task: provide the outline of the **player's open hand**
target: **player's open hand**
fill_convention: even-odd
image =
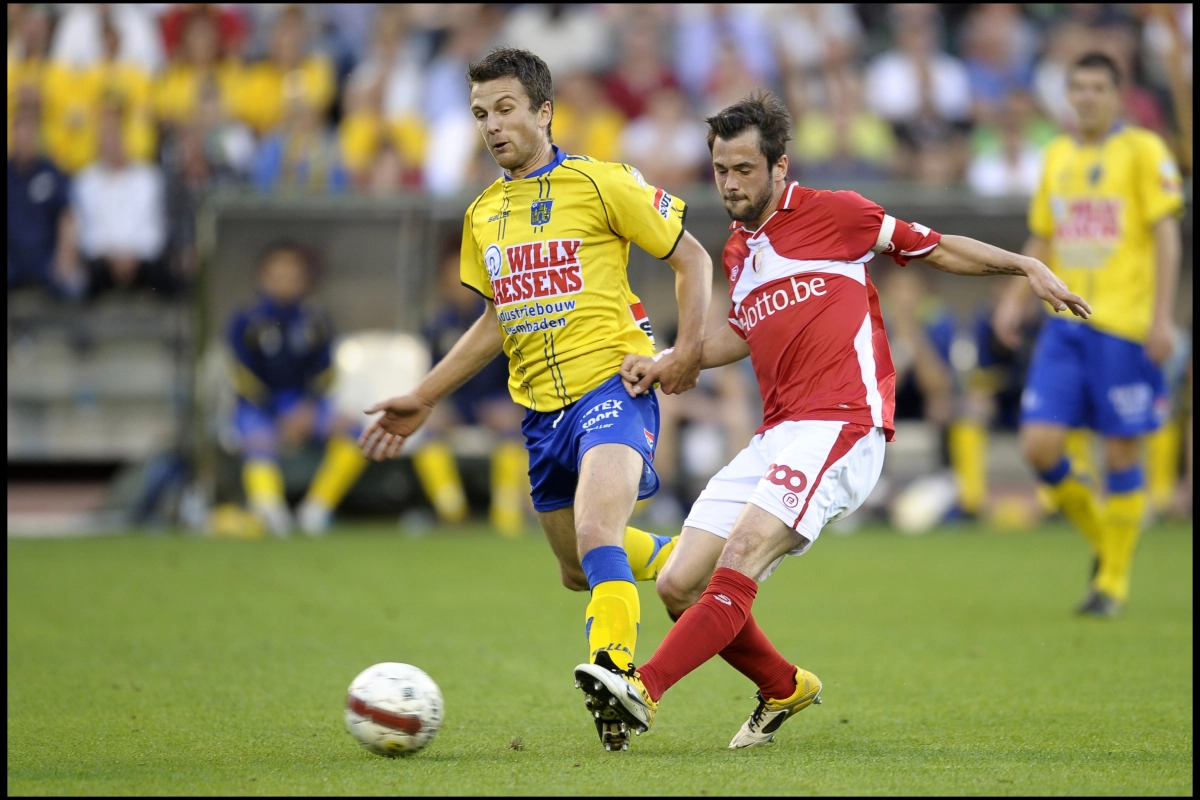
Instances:
[[[1034,293],[1049,304],[1056,313],[1067,309],[1080,318],[1087,319],[1092,312],[1090,305],[1080,297],[1070,292],[1066,284],[1042,262],[1031,258],[1031,263],[1026,273],[1027,278]]]
[[[363,413],[372,414],[382,411],[383,415],[374,421],[361,435],[358,442],[364,456],[380,462],[388,458],[395,458],[400,452],[405,440],[417,430],[429,415],[435,405],[414,394],[408,394],[391,398],[366,409]]]
[[[625,356],[619,372],[624,388],[631,397],[636,397],[640,392],[635,389],[640,380],[651,368],[655,362],[653,357],[630,353]]]

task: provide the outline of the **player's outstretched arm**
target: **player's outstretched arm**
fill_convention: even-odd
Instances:
[[[1022,328],[1025,312],[1025,305],[1031,294],[1029,282],[1021,276],[1009,279],[1001,294],[992,317],[992,328],[998,339],[1009,349],[1015,350],[1020,346]],[[1049,260],[1050,248],[1049,241],[1036,235],[1031,235],[1021,251],[1025,255],[1045,263]]]
[[[1174,306],[1178,290],[1181,254],[1181,236],[1179,220],[1173,216],[1167,216],[1157,222],[1154,227],[1156,271],[1156,288],[1154,314],[1145,347],[1148,356],[1156,363],[1160,364],[1170,356],[1175,344]]]
[[[748,343],[740,337],[727,325],[723,326],[703,340],[700,362],[701,370],[723,366],[745,358],[751,353]],[[626,390],[630,395],[636,397],[653,385],[653,378],[647,379],[648,374],[656,362],[672,354],[672,349],[667,349],[655,357],[630,354],[625,357],[620,370],[621,377]]]
[[[711,258],[703,247],[690,233],[684,231],[674,250],[667,260],[676,274],[676,294],[679,311],[679,327],[677,339],[671,351],[653,365],[650,371],[652,375],[646,386],[658,381],[666,394],[678,394],[693,388],[698,380],[704,328],[711,298],[712,270]]]
[[[483,314],[411,393],[391,398],[366,409],[364,413],[373,414],[382,411],[383,415],[368,426],[358,441],[365,457],[380,461],[397,456],[405,440],[421,426],[435,405],[477,373],[503,350],[503,336],[497,323],[493,304],[489,301]]]
[[[1068,308],[1077,316],[1086,319],[1092,310],[1085,300],[1070,292],[1066,284],[1038,259],[1010,252],[986,243],[965,236],[943,235],[938,245],[921,259],[938,269],[954,274],[970,276],[1009,275],[1024,275],[1034,293],[1045,301],[1058,313]]]

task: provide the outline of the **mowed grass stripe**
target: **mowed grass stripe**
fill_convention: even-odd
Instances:
[[[726,744],[753,706],[753,686],[721,661],[707,664],[667,694],[654,729],[621,754],[601,751],[570,671],[587,654],[581,619],[586,598],[561,588],[553,558],[538,536],[514,543],[472,528],[410,540],[387,528],[345,527],[323,540],[237,542],[134,536],[76,541],[10,541],[8,547],[8,790],[10,794],[614,794],[810,794],[1190,794],[1192,790],[1192,526],[1158,526],[1144,537],[1135,569],[1133,601],[1120,619],[1100,622],[1071,616],[1085,585],[1089,561],[1082,540],[1062,526],[1010,537],[975,529],[908,539],[876,528],[845,537],[828,534],[804,558],[788,560],[760,591],[755,616],[784,653],[824,679],[823,703],[784,725],[774,746],[731,753]],[[426,752],[392,761],[368,754],[345,733],[340,714],[347,684],[361,669],[385,659],[415,663],[435,677],[447,700],[446,726]],[[670,626],[651,586],[642,583],[641,661],[648,657]]]

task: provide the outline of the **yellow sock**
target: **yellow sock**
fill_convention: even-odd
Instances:
[[[278,463],[271,459],[263,458],[248,458],[244,463],[242,473],[243,485],[248,505],[254,509],[275,508],[286,504],[284,478]]]
[[[528,481],[528,452],[521,443],[514,441],[503,441],[493,450],[491,458],[491,493],[490,522],[502,535],[512,539],[526,533],[527,522],[524,510],[524,497],[529,494]]]
[[[1093,435],[1088,429],[1070,429],[1067,434],[1064,445],[1065,454],[1070,462],[1072,473],[1091,481],[1092,485],[1098,485],[1099,479],[1093,452]]]
[[[1057,509],[1072,522],[1088,541],[1095,555],[1103,557],[1105,550],[1104,546],[1106,535],[1098,501],[1095,493],[1091,486],[1072,471],[1061,482],[1054,486],[1043,484]]]
[[[614,580],[600,583],[592,588],[591,598],[585,613],[587,634],[592,663],[600,652],[607,652],[617,668],[627,671],[633,664],[640,614],[640,602],[636,585],[625,580]]]
[[[1157,430],[1146,438],[1146,481],[1151,507],[1157,513],[1161,513],[1169,509],[1173,501],[1179,477],[1179,464],[1182,439],[1182,427],[1177,419],[1170,419]]]
[[[987,430],[979,420],[963,419],[953,423],[949,430],[949,441],[950,459],[958,485],[960,506],[965,513],[978,514],[983,510],[987,495],[986,455],[987,451]]]
[[[1095,584],[1096,588],[1110,595],[1120,602],[1124,602],[1128,597],[1131,562],[1142,526],[1147,502],[1147,493],[1143,488],[1134,491],[1110,494],[1105,504],[1104,522],[1107,534],[1106,549]]]
[[[361,474],[368,464],[356,443],[346,436],[336,435],[330,437],[326,445],[325,454],[307,493],[308,497],[319,502],[331,510],[336,508]]]
[[[640,581],[654,580],[665,564],[679,537],[657,536],[632,527],[625,528],[624,546],[635,580]]]
[[[413,464],[420,483],[440,519],[449,522],[458,522],[466,519],[468,508],[460,476],[451,448],[445,442],[431,442],[413,455]]]

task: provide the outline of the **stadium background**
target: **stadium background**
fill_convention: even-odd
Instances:
[[[54,269],[14,270],[13,231],[32,222],[9,211],[8,384],[9,531],[13,533],[85,532],[133,527],[206,529],[211,508],[240,498],[235,457],[222,434],[229,401],[221,336],[229,311],[253,297],[254,260],[265,244],[285,237],[311,246],[321,259],[319,292],[343,341],[338,357],[343,405],[352,407],[417,378],[428,362],[419,336],[433,304],[438,264],[457,244],[463,208],[499,172],[481,145],[466,105],[465,65],[499,43],[529,47],[549,62],[556,83],[555,141],[568,151],[627,162],[690,204],[688,227],[716,257],[729,224],[712,186],[702,118],[760,85],[783,95],[795,115],[791,177],[816,187],[856,189],[899,216],[1017,250],[1026,236],[1025,211],[1043,145],[1071,122],[1063,90],[1064,67],[1087,48],[1109,52],[1123,68],[1125,117],[1166,137],[1188,178],[1183,273],[1176,313],[1190,344],[1192,267],[1191,158],[1191,5],[1130,4],[762,6],[576,5],[36,5],[8,5],[8,82],[10,193],[14,118],[34,117],[42,150],[79,189],[95,169],[105,126],[118,127],[127,170],[147,180],[148,203],[130,193],[123,228],[157,232],[143,259],[154,264],[153,285],[124,289],[89,264],[118,232],[83,229],[110,219],[85,207],[85,192],[70,193],[76,230],[56,230]],[[996,282],[955,279],[918,266],[924,275],[922,308],[952,320],[953,415],[961,413],[978,357],[976,328]],[[343,507],[346,513],[391,516],[427,505],[404,459],[370,467]],[[892,487],[944,469],[938,438],[946,420],[914,419],[890,455]],[[989,455],[994,499],[1016,498],[1018,525],[1032,506],[1033,481],[1017,456],[1012,431],[996,423]],[[635,248],[629,275],[661,337],[674,323],[673,275]],[[473,507],[486,506],[488,439],[466,432],[454,438]],[[721,463],[715,424],[693,424],[682,465],[694,488]],[[314,450],[285,461],[290,495],[299,495],[319,456]],[[381,332],[396,333],[385,370],[366,346]],[[1177,472],[1187,483],[1172,511],[1190,514],[1190,451]],[[875,278],[886,291],[889,268],[879,264]]]

